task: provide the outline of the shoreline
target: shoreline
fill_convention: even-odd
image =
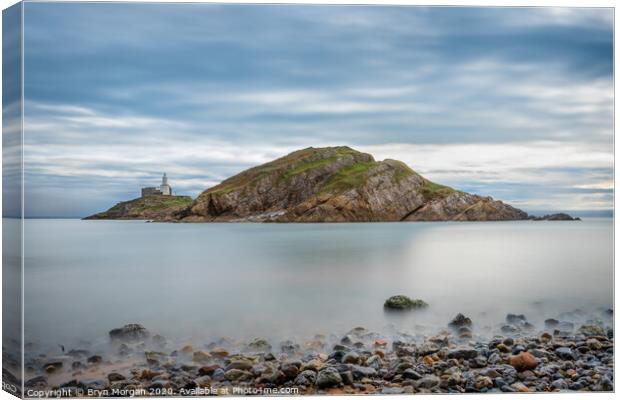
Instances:
[[[72,349],[59,356],[43,355],[27,362],[26,393],[27,397],[91,397],[156,395],[160,396],[318,394],[383,394],[503,392],[613,391],[613,311],[609,310],[606,321],[589,321],[579,327],[570,322],[547,319],[545,329],[537,329],[522,315],[508,314],[500,335],[487,339],[474,338],[475,322],[460,314],[433,335],[425,335],[422,339],[404,335],[399,339],[387,339],[385,335],[369,331],[362,327],[354,328],[332,344],[326,337],[317,335],[311,340],[299,343],[288,340],[275,345],[259,337],[238,348],[224,339],[200,347],[189,344],[179,348],[171,348],[161,335],[151,335],[143,326],[132,324],[110,331],[112,353],[105,355],[92,354],[88,350]]]

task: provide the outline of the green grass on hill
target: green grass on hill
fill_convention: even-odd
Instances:
[[[324,166],[334,162],[340,157],[360,153],[346,146],[341,146],[329,148],[308,148],[296,151],[278,159],[249,169],[224,181],[218,185],[210,189],[207,193],[216,194],[226,194],[244,186],[254,184],[263,177],[270,174],[281,172],[280,178],[288,182],[293,177],[306,171]],[[326,151],[334,152],[333,156],[326,158],[321,158],[317,159],[313,156]]]
[[[420,190],[422,194],[427,201],[445,197],[454,192],[455,190],[447,186],[442,185],[432,182],[426,179],[423,185]]]
[[[187,205],[192,202],[191,197],[187,196],[161,196],[158,200],[149,204],[153,206],[159,208],[165,208],[177,206],[182,206]]]
[[[403,162],[402,161],[394,160],[390,160],[388,161],[394,168],[395,166],[396,170],[394,174],[394,180],[398,183],[403,179],[416,173],[408,166]]]
[[[135,200],[136,203],[134,208],[133,208],[136,212],[140,212],[148,210],[158,210],[189,205],[192,201],[192,198],[188,196],[156,196],[149,196]]]
[[[288,182],[292,178],[297,175],[307,171],[329,165],[335,162],[340,158],[344,156],[358,154],[360,153],[346,146],[331,148],[336,153],[332,157],[315,160],[311,157],[314,153],[310,154],[307,160],[303,160],[292,168],[286,170],[281,177],[283,179]],[[320,151],[324,151],[321,149],[314,149]]]
[[[328,179],[324,186],[321,188],[321,192],[340,192],[348,190],[352,188],[359,187],[363,185],[367,178],[366,174],[370,169],[378,164],[377,162],[367,162],[365,163],[358,163],[342,168]]]

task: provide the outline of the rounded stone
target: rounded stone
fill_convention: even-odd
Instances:
[[[319,372],[316,379],[316,383],[319,388],[328,388],[338,386],[342,383],[342,378],[339,372],[336,368],[332,367],[322,368]]]
[[[345,354],[342,358],[342,362],[348,364],[358,364],[360,360],[360,357],[358,353],[352,351]]]
[[[538,360],[533,355],[528,352],[523,352],[515,356],[510,357],[509,361],[510,365],[514,367],[517,371],[521,371],[532,370],[536,368],[538,364]]]

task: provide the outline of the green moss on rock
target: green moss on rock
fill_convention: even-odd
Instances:
[[[397,310],[404,310],[419,309],[428,307],[428,304],[422,300],[418,299],[412,299],[407,296],[403,295],[396,295],[387,299],[384,304],[384,308],[388,309]]]
[[[600,326],[592,324],[584,324],[586,325],[582,325],[579,329],[579,333],[580,333],[588,337],[593,336],[605,336],[605,332],[603,328]]]

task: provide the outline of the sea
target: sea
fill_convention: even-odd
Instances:
[[[474,333],[482,335],[500,327],[508,313],[522,314],[534,325],[541,326],[546,318],[596,319],[613,305],[613,219],[591,219],[576,221],[339,223],[302,224],[250,223],[150,223],[143,221],[86,221],[74,219],[29,219],[24,222],[24,333],[26,346],[94,347],[108,341],[108,332],[129,323],[138,323],[172,343],[206,343],[223,338],[240,341],[261,337],[275,343],[286,340],[307,340],[319,335],[337,337],[358,326],[387,336],[404,333],[423,334],[441,329],[459,312],[474,320]],[[388,312],[383,308],[386,298],[400,294],[426,301],[428,308],[406,312]]]

